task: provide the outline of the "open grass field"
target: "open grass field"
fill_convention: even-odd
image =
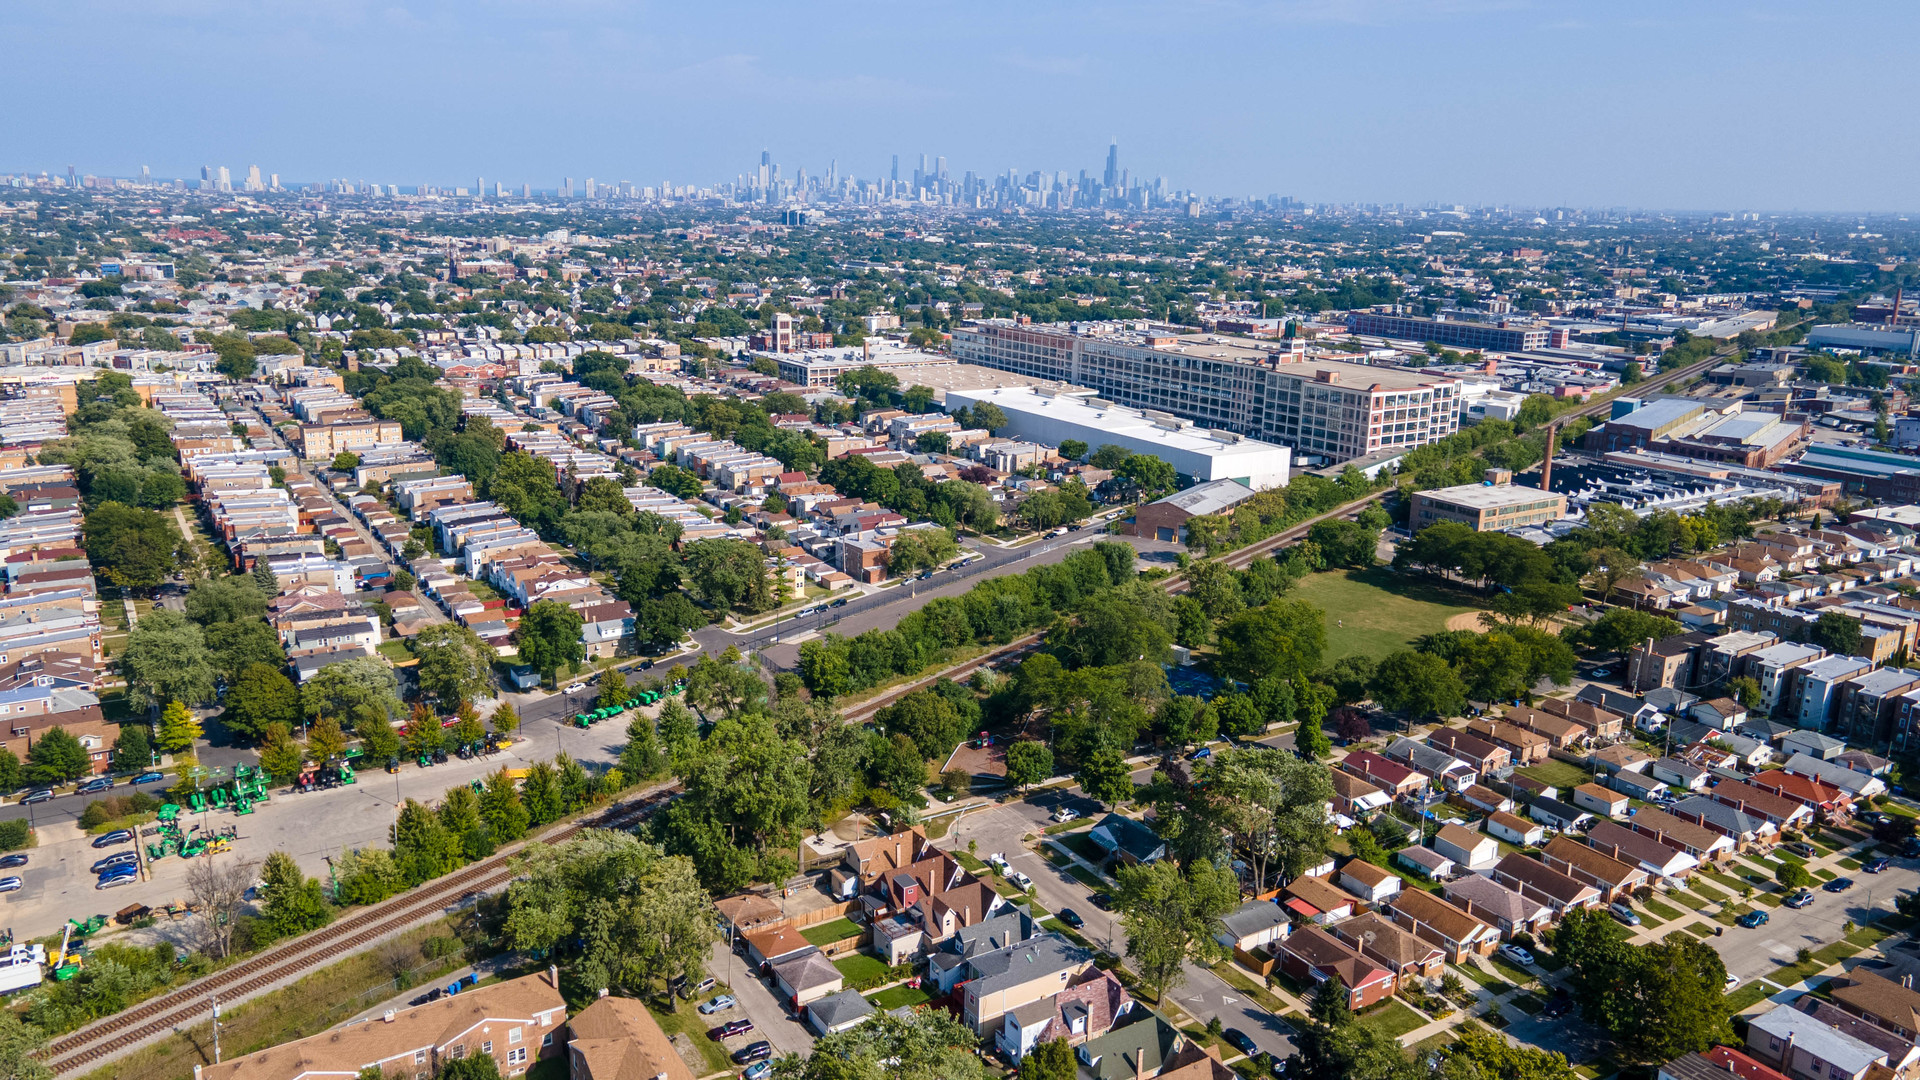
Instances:
[[[1448,618],[1479,609],[1472,595],[1423,577],[1399,574],[1383,566],[1364,571],[1330,571],[1307,576],[1287,595],[1308,602],[1326,612],[1327,661],[1350,655],[1367,655],[1378,659],[1408,647],[1415,638],[1444,629]]]

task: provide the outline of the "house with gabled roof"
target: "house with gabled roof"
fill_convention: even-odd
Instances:
[[[1333,928],[1334,934],[1366,957],[1387,967],[1400,986],[1417,985],[1412,980],[1437,977],[1443,969],[1446,954],[1441,948],[1397,925],[1389,918],[1379,913],[1369,912],[1348,920]]]
[[[1496,866],[1492,875],[1495,882],[1550,907],[1556,919],[1567,911],[1578,907],[1590,907],[1600,902],[1601,891],[1592,885],[1577,880],[1539,860],[1515,853],[1506,855]]]
[[[1588,844],[1597,850],[1623,863],[1637,866],[1651,876],[1666,880],[1682,879],[1701,864],[1699,859],[1678,848],[1661,842],[1657,839],[1614,822],[1597,823],[1587,835]]]
[[[1384,965],[1363,955],[1360,951],[1322,927],[1308,926],[1291,935],[1277,946],[1282,970],[1292,977],[1304,983],[1335,981],[1346,988],[1349,1008],[1359,1010],[1384,1000],[1392,994],[1396,985],[1395,974]]]
[[[1469,953],[1489,955],[1497,944],[1499,933],[1493,927],[1432,893],[1417,889],[1403,891],[1385,910],[1396,924],[1446,951],[1450,962],[1460,963]]]
[[[1443,896],[1451,903],[1494,927],[1506,938],[1522,932],[1533,933],[1552,922],[1554,910],[1545,903],[1499,883],[1489,876],[1469,874],[1449,882],[1441,888]]]
[[[1553,838],[1541,851],[1541,859],[1548,867],[1601,890],[1601,899],[1610,903],[1647,883],[1648,874],[1635,863],[1629,863],[1613,857],[1596,848],[1563,835]]]

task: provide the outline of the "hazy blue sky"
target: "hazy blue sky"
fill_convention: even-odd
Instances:
[[[0,127],[0,170],[77,168],[103,174],[196,175],[201,164],[257,165],[290,181],[339,177],[385,183],[470,183],[473,175],[552,188],[563,177],[711,183],[753,167],[764,145],[784,167],[883,175],[891,155],[946,154],[952,172],[1100,168],[1112,136],[1132,172],[1215,194],[1289,194],[1310,200],[1441,201],[1717,209],[1915,209],[1920,147],[1909,107],[1920,87],[1920,5],[1906,2],[1507,2],[1388,0],[893,3],[627,2],[620,0],[320,0],[247,4],[236,0],[9,0],[0,6],[0,62],[11,101]]]

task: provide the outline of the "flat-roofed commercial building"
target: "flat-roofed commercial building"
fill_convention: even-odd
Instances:
[[[1045,392],[1023,386],[972,391],[948,391],[945,405],[949,410],[989,403],[1001,409],[1009,422],[997,432],[1022,440],[1056,447],[1065,440],[1079,440],[1094,448],[1106,444],[1120,445],[1131,452],[1155,456],[1197,481],[1235,480],[1254,490],[1286,485],[1292,456],[1288,447],[1244,437],[1230,431],[1203,428],[1168,414],[1125,408],[1081,392]]]
[[[1566,514],[1566,496],[1533,488],[1503,482],[1460,486],[1415,492],[1408,525],[1414,531],[1444,521],[1463,523],[1477,531],[1499,531],[1553,521]]]
[[[1287,344],[1215,334],[1181,334],[1156,324],[1116,322],[1034,325],[1015,320],[983,320],[956,329],[951,350],[957,360],[1094,389],[1103,398],[1123,407],[1164,413],[1203,426],[1270,441],[1335,462],[1399,448],[1409,449],[1451,435],[1459,429],[1462,397],[1460,381],[1450,375],[1300,356]]]

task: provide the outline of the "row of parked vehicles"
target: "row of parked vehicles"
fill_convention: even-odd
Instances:
[[[574,718],[575,727],[584,729],[604,720],[615,718],[627,711],[653,704],[664,697],[677,696],[683,693],[686,685],[684,680],[677,680],[661,690],[645,690],[615,706],[607,706],[576,714]]]

